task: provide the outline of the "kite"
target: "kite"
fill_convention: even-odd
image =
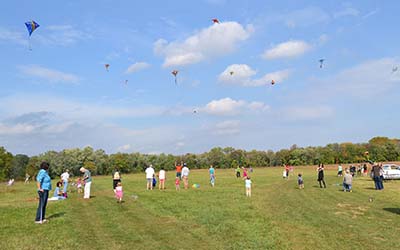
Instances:
[[[275,81],[273,80],[271,80],[271,85],[274,85],[275,83]]]
[[[171,73],[174,75],[175,79],[175,84],[177,84],[177,74],[180,72],[177,70],[173,70]]]
[[[392,73],[394,73],[398,71],[398,66],[396,66],[392,68]]]
[[[194,110],[193,113],[196,114],[197,112],[197,110]]]
[[[231,71],[229,72],[231,76],[232,75],[234,74],[234,71]]]
[[[32,20],[31,21],[25,22],[25,24],[29,33],[29,36],[31,36],[34,31],[40,26],[39,24]]]
[[[106,70],[109,71],[109,66],[111,65],[108,64],[106,64],[104,65]]]
[[[125,80],[125,84],[128,84],[128,80]]]
[[[30,38],[32,34],[40,25],[34,21],[32,19],[31,21],[25,22],[25,24],[29,34],[29,50],[33,50],[31,48]]]
[[[218,23],[219,24],[220,23],[218,19],[217,18],[213,18],[212,21],[214,23]]]
[[[319,60],[320,64],[320,68],[324,67],[323,66],[323,63],[325,60],[326,59],[321,59]]]

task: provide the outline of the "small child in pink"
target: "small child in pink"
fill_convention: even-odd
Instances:
[[[120,183],[119,181],[114,191],[115,193],[116,199],[117,197],[117,202],[122,202],[123,192],[121,181]]]
[[[179,177],[176,177],[175,182],[176,189],[177,191],[180,190],[180,181]]]

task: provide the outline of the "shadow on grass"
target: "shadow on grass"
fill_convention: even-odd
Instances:
[[[400,215],[400,208],[383,208],[384,210],[390,212]]]
[[[59,213],[53,214],[48,217],[48,219],[52,219],[61,217],[65,215],[65,212],[61,212]]]
[[[368,187],[364,189],[370,190],[374,190],[376,189],[372,187]]]

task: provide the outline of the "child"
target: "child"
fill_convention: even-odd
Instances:
[[[180,190],[180,178],[178,177],[176,177],[175,184],[177,192],[178,191]]]
[[[56,187],[54,192],[53,197],[52,197],[47,200],[52,201],[63,200],[66,198],[63,195],[63,194],[61,190],[62,185],[62,181],[60,181],[56,183]]]
[[[304,185],[302,175],[300,172],[298,175],[298,181],[299,189],[304,189]]]
[[[159,180],[159,190],[164,190],[165,188],[165,186],[166,172],[162,166],[160,171],[159,172],[159,176],[158,174]]]
[[[122,202],[123,192],[122,186],[121,182],[118,182],[116,187],[114,191],[115,193],[116,199],[117,197],[117,202]]]
[[[240,178],[240,175],[241,171],[239,165],[236,169],[236,177],[239,178]]]
[[[348,192],[346,191],[352,192],[352,184],[353,176],[351,175],[349,170],[347,168],[345,171],[345,174],[343,178],[343,191],[346,192]]]
[[[243,179],[245,179],[246,180],[248,176],[247,169],[243,167],[242,166],[243,172]]]
[[[251,197],[251,187],[252,181],[251,181],[249,176],[248,175],[245,181],[246,193],[247,198],[248,197]]]
[[[78,178],[76,183],[77,187],[78,193],[82,193],[82,182],[81,178]]]

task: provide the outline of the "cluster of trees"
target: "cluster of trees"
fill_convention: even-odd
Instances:
[[[30,157],[21,154],[13,155],[0,146],[0,179],[7,179],[11,178],[22,179],[27,174],[34,176],[37,172],[42,161],[50,162],[49,174],[53,177],[60,175],[67,168],[74,175],[79,175],[79,168],[84,167],[91,170],[92,174],[102,175],[109,174],[117,167],[122,173],[130,173],[142,171],[151,164],[157,169],[163,167],[168,170],[174,169],[175,162],[186,162],[190,168],[208,168],[211,164],[218,168],[229,168],[239,166],[255,166],[259,167],[280,166],[284,164],[295,165],[314,165],[320,163],[331,164],[364,162],[367,156],[365,152],[369,152],[368,157],[374,161],[400,161],[400,140],[383,137],[374,137],[367,143],[352,144],[354,143],[329,144],[323,147],[298,147],[294,145],[289,149],[283,149],[276,152],[255,150],[247,151],[230,147],[223,148],[217,147],[201,154],[193,154],[189,153],[179,156],[168,154],[151,155],[138,153],[118,153],[107,155],[103,149],[95,150],[90,147],[70,149],[66,149],[59,152],[49,151],[39,155]]]

